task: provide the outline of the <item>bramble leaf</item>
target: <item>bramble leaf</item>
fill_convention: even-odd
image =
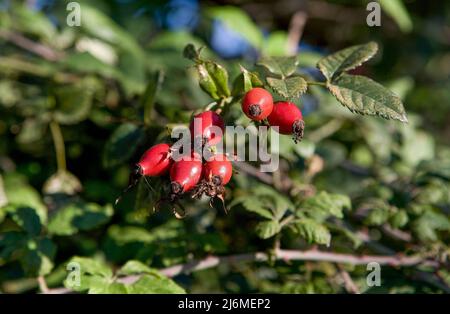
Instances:
[[[323,244],[329,246],[331,239],[331,235],[328,229],[323,225],[319,223],[312,219],[306,218],[302,218],[302,219],[295,221],[292,225],[295,231],[301,235],[307,242],[312,243]]]
[[[269,77],[267,77],[267,82],[272,89],[277,93],[282,96],[286,98],[298,98],[302,94],[306,92],[307,88],[307,83],[302,77],[297,76],[284,79],[280,79]]]
[[[408,120],[402,102],[399,97],[389,90],[378,83],[366,77],[362,76],[344,74],[337,79],[327,83],[327,87],[340,103],[346,107],[351,111],[363,115],[377,115],[387,119],[394,119],[406,123]]]
[[[267,239],[271,237],[280,232],[281,228],[280,224],[276,221],[263,221],[265,222],[260,222],[256,227],[256,232],[259,237],[263,239]]]
[[[341,74],[345,72],[353,69],[359,66],[370,59],[375,55],[378,50],[378,45],[374,42],[370,42],[363,45],[358,45],[347,48],[339,51],[333,54],[321,59],[317,64],[317,66],[327,79],[329,82],[336,78]]]
[[[277,75],[281,76],[283,78],[287,77],[293,74],[297,69],[298,61],[297,57],[294,56],[290,57],[264,57],[260,59],[256,64],[265,68],[270,72]]]

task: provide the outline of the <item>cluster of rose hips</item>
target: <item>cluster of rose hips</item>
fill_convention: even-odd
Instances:
[[[164,199],[179,205],[178,199],[189,191],[193,198],[199,198],[203,195],[209,196],[212,200],[216,197],[223,201],[225,190],[224,186],[230,181],[232,174],[232,165],[228,157],[224,154],[213,154],[206,159],[202,156],[201,151],[194,149],[184,155],[182,152],[176,160],[173,158],[175,151],[180,152],[180,148],[166,143],[161,143],[153,146],[144,152],[137,164],[131,178],[130,186],[134,186],[140,177],[159,177],[164,176],[169,172],[170,182],[170,193],[168,198]],[[214,132],[213,128],[217,127],[224,131],[224,122],[220,115],[213,111],[206,111],[195,115],[190,125],[190,129],[192,141],[192,146],[195,147],[193,142],[200,137],[201,147],[207,144],[210,146],[219,143],[222,139],[222,135]],[[194,120],[202,127],[198,129],[194,127]],[[177,217],[180,215],[174,210]]]
[[[296,143],[303,138],[304,123],[301,111],[294,103],[284,101],[274,102],[271,94],[266,90],[262,88],[252,88],[244,97],[242,103],[242,109],[246,116],[255,121],[263,121],[267,119],[268,124],[272,127],[277,127],[279,133],[293,136],[293,138]]]
[[[202,150],[205,145],[214,146],[220,142],[225,128],[223,118],[214,111],[205,111],[194,116],[189,126],[191,137],[192,150],[175,161],[173,157],[175,151],[179,152],[179,148],[165,143],[156,144],[146,151],[136,165],[132,177],[135,184],[140,177],[157,177],[164,176],[169,172],[170,182],[170,192],[167,200],[174,204],[178,202],[179,198],[189,192],[193,198],[199,198],[203,195],[209,196],[211,200],[218,198],[224,202],[225,185],[230,181],[233,172],[232,163],[225,153],[216,153],[205,159],[195,144],[200,140]],[[252,88],[244,97],[242,101],[242,111],[253,121],[267,121],[271,127],[277,127],[279,134],[293,134],[295,142],[303,137],[304,125],[301,112],[294,103],[286,102],[274,102],[271,94],[263,88]],[[221,128],[221,133],[214,132],[214,128]],[[194,122],[201,126],[199,128],[194,126]],[[175,215],[179,215],[174,209]]]

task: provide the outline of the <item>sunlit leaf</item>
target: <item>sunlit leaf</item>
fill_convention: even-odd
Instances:
[[[259,60],[256,64],[266,68],[270,72],[284,78],[289,76],[296,72],[298,63],[297,57],[293,56],[294,57],[264,57]]]
[[[327,86],[340,103],[353,112],[364,115],[377,115],[387,119],[394,119],[403,122],[407,122],[408,120],[401,100],[389,90],[372,80],[366,77],[360,76],[344,74],[332,82],[328,82]]]
[[[280,79],[269,77],[267,77],[267,81],[270,87],[277,93],[283,97],[293,99],[298,98],[302,94],[306,92],[308,86],[306,81],[301,77],[296,76],[285,79]]]
[[[280,224],[276,221],[265,221],[257,224],[256,228],[256,232],[259,237],[263,239],[267,239],[274,236],[276,234],[280,232],[281,228]]]
[[[353,46],[337,52],[321,59],[317,64],[318,67],[325,77],[330,81],[338,77],[342,73],[353,69],[359,66],[370,59],[375,55],[378,50],[378,45],[374,42],[370,42],[370,43],[362,45]]]
[[[125,123],[118,127],[112,134],[110,138],[107,142],[104,149],[103,154],[103,165],[108,168],[116,166],[124,162],[131,157],[143,138],[144,134],[143,129],[133,124],[129,123]]]

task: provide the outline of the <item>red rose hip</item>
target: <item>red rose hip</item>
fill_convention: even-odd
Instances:
[[[219,154],[214,156],[204,164],[203,169],[203,175],[206,180],[212,182],[216,185],[226,185],[230,181],[232,174],[232,164],[224,154]]]
[[[196,157],[186,157],[178,161],[174,162],[170,170],[171,188],[173,195],[180,195],[190,190],[200,181],[202,174],[202,162],[200,158]]]
[[[220,142],[222,138],[224,130],[224,122],[221,116],[213,111],[205,111],[194,116],[194,117],[190,124],[190,129],[191,135],[193,139],[200,137],[202,138],[202,145],[205,145],[207,143],[211,145],[214,145]]]
[[[246,93],[242,101],[242,109],[246,116],[255,121],[260,121],[268,117],[271,113],[273,109],[273,99],[271,94],[266,90],[262,88],[254,88]]]
[[[173,162],[170,157],[170,145],[163,143],[153,146],[144,153],[141,158],[137,165],[138,170],[140,175],[147,176],[151,177],[164,175],[170,168]]]
[[[275,102],[272,113],[268,116],[268,120],[269,124],[273,127],[278,127],[279,133],[284,134],[292,134],[293,138],[296,143],[303,138],[304,128],[304,123],[301,111],[294,103],[290,102],[281,102]]]

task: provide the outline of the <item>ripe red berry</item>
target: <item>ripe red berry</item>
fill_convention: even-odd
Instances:
[[[172,195],[179,195],[190,190],[200,181],[202,174],[202,162],[200,158],[194,157],[187,157],[175,162],[172,166],[170,172],[171,185]]]
[[[194,139],[201,137],[202,139],[202,145],[207,143],[210,145],[215,145],[221,141],[224,130],[224,122],[221,116],[213,111],[206,111],[199,114],[195,115],[193,119],[190,124],[190,132]],[[214,131],[214,127],[218,127],[221,131],[221,133],[217,132],[219,130]]]
[[[273,99],[271,94],[266,90],[262,88],[254,88],[246,93],[242,101],[242,109],[246,116],[253,120],[258,121],[262,120],[268,117],[271,113],[273,109]]]
[[[268,117],[268,121],[271,126],[277,126],[279,129],[279,133],[284,134],[292,134],[293,138],[296,143],[302,139],[303,135],[304,127],[304,123],[301,111],[294,103],[288,102],[276,102],[273,109],[272,113]]]
[[[203,169],[203,175],[206,180],[212,182],[216,185],[226,185],[230,181],[232,174],[232,165],[226,156],[222,154],[217,154],[219,155],[215,155],[204,164]]]
[[[160,176],[165,174],[169,170],[171,166],[173,161],[170,157],[170,145],[163,143],[153,146],[145,152],[142,156],[140,160],[137,164],[138,170],[140,175],[152,177],[153,176]]]

